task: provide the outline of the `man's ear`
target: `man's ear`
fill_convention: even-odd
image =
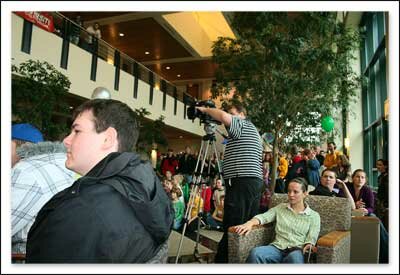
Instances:
[[[108,127],[104,132],[104,136],[103,147],[104,149],[113,151],[117,152],[118,150],[119,145],[118,142],[118,134],[115,128],[111,127]]]

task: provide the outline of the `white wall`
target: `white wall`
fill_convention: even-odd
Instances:
[[[353,170],[360,168],[363,169],[363,137],[362,116],[362,112],[361,87],[357,92],[356,102],[351,104],[349,108],[355,115],[349,115],[348,120],[348,126],[347,130],[350,141],[349,155]],[[348,12],[347,25],[348,27],[357,28],[361,18],[362,12]],[[353,70],[361,76],[360,53],[358,49],[355,53],[357,59],[352,65]]]
[[[67,70],[60,68],[62,39],[54,34],[50,33],[33,25],[32,37],[31,54],[21,53],[21,48],[23,20],[19,15],[12,14],[12,64],[17,65],[29,59],[46,61],[55,66],[55,68],[68,77],[71,82],[71,86],[69,92],[83,97],[90,98],[93,91],[96,87],[102,86],[107,88],[112,93],[112,98],[126,103],[133,109],[145,107],[152,114],[147,117],[153,120],[159,118],[160,115],[164,115],[166,124],[201,136],[205,133],[198,123],[194,123],[190,120],[183,118],[184,104],[178,100],[177,105],[177,114],[174,116],[174,98],[166,94],[166,110],[162,111],[162,105],[163,93],[155,88],[153,92],[153,105],[149,105],[149,99],[150,93],[148,84],[139,79],[138,94],[138,99],[133,99],[133,84],[134,80],[133,76],[121,70],[120,73],[119,92],[114,90],[114,80],[115,70],[114,66],[99,58],[97,65],[97,72],[96,81],[90,81],[91,54],[73,44],[70,44],[69,52],[68,65]]]

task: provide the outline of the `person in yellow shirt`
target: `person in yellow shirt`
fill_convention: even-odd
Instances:
[[[281,152],[279,152],[279,164],[278,168],[279,174],[279,178],[284,179],[288,171],[288,162],[286,158],[286,154]]]
[[[201,196],[201,190],[199,187],[198,190],[193,196],[191,199],[191,203],[192,207],[190,210],[190,216],[188,219],[188,231],[193,232],[198,229],[197,228],[197,224],[199,220],[198,218],[199,214],[199,212],[203,212],[204,202],[203,198]],[[187,207],[190,207],[190,201],[188,205]]]
[[[329,169],[338,164],[338,156],[342,155],[342,152],[336,150],[336,144],[333,142],[329,142],[328,145],[328,151],[325,157],[324,163],[323,163],[325,167]]]
[[[286,159],[286,154],[282,153],[284,152],[279,152],[279,164],[277,168],[279,174],[278,175],[278,179],[276,180],[275,191],[277,193],[284,193],[285,181],[286,180],[284,180],[288,171],[288,162]]]

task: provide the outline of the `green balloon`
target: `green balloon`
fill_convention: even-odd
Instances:
[[[330,116],[326,116],[322,118],[321,122],[322,128],[327,132],[331,132],[334,127],[334,121],[332,117]]]

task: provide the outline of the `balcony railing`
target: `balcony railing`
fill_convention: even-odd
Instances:
[[[100,58],[111,64],[115,65],[118,58],[120,69],[154,87],[167,94],[186,104],[195,98],[185,92],[179,91],[175,85],[153,72],[143,65],[111,45],[102,39],[98,39],[92,35],[84,28],[58,12],[48,12],[53,17],[55,29],[55,34],[61,37],[68,38],[70,42],[87,51],[92,54],[96,54]]]

